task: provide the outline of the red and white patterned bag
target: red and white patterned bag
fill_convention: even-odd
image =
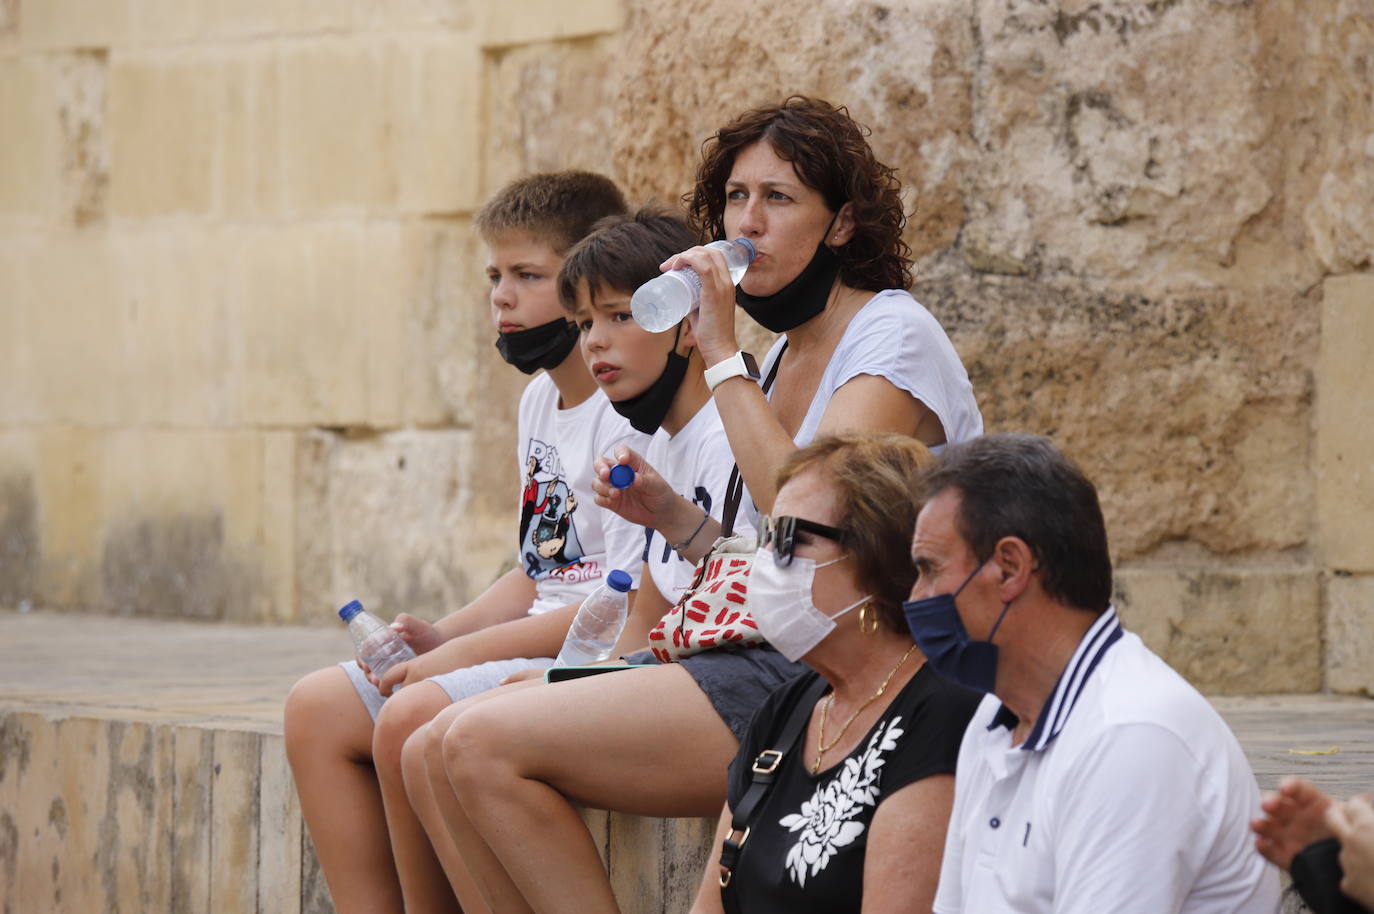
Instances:
[[[698,564],[694,581],[679,600],[662,618],[648,635],[649,647],[660,662],[667,663],[702,652],[723,647],[736,648],[757,646],[765,642],[746,608],[747,579],[755,557],[756,542],[753,536],[721,537]]]

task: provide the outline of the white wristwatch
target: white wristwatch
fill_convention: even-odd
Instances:
[[[744,376],[756,382],[760,379],[760,374],[757,364],[753,355],[740,349],[732,356],[705,370],[704,378],[709,390],[713,392],[718,385],[728,379],[739,376]]]

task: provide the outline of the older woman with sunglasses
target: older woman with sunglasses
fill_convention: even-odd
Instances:
[[[936,676],[912,641],[900,608],[916,576],[909,554],[916,513],[911,484],[929,452],[909,437],[826,437],[792,454],[779,473],[774,516],[761,523],[760,546],[750,577],[748,603],[754,618],[769,641],[786,656],[801,658],[813,671],[775,691],[755,716],[730,770],[728,799],[714,847],[721,864],[708,867],[692,913],[904,911],[930,910],[937,884],[959,744],[979,697]]]

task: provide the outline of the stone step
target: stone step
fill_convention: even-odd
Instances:
[[[0,910],[14,913],[111,911],[308,913],[333,910],[300,814],[281,737],[281,701],[296,677],[350,653],[346,634],[340,629],[267,628],[0,611]],[[1213,698],[1240,739],[1265,789],[1289,772],[1301,773],[1336,794],[1369,790],[1374,768],[1374,701],[1319,695]],[[686,911],[706,862],[713,820],[658,820],[588,811],[584,816],[603,853],[625,914]]]

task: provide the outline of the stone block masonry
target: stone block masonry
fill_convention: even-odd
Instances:
[[[520,378],[493,353],[480,243],[469,222],[484,197],[518,174],[572,166],[605,170],[638,198],[678,199],[689,186],[702,140],[743,107],[802,91],[847,104],[903,181],[919,297],[945,325],[970,370],[989,429],[1043,432],[1065,447],[1100,484],[1129,622],[1206,689],[1368,691],[1373,495],[1365,363],[1374,345],[1374,168],[1374,13],[1367,3],[1055,2],[779,3],[741,15],[730,2],[376,0],[0,0],[0,600],[110,613],[329,624],[328,608],[350,597],[433,616],[465,603],[507,566],[517,476],[511,446]]]

